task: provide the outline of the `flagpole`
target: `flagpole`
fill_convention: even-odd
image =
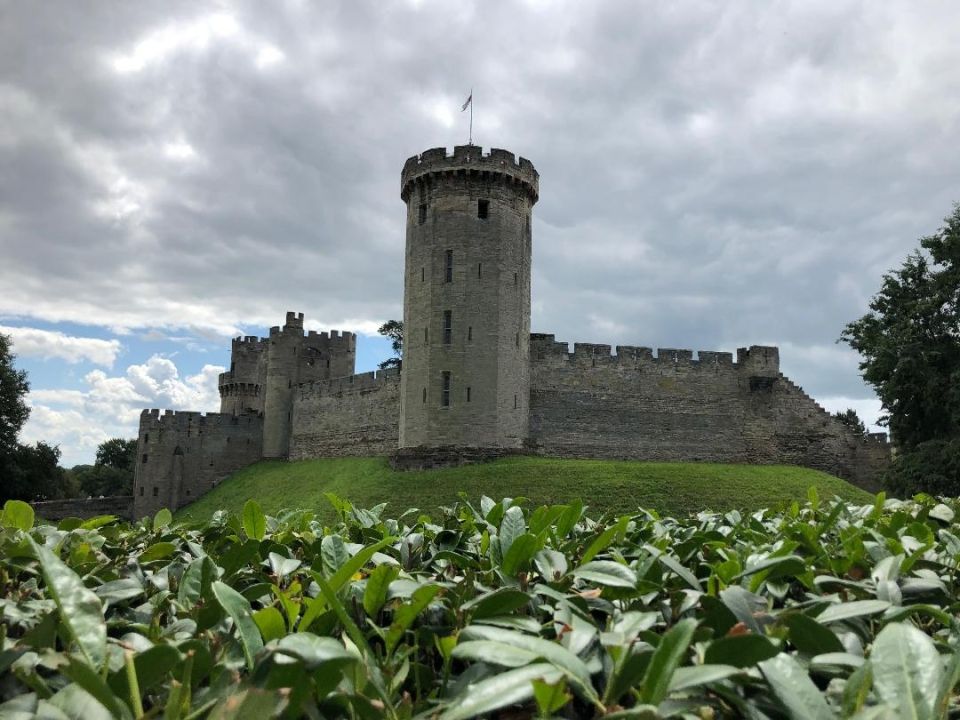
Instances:
[[[470,96],[471,101],[470,104],[470,114],[469,135],[468,144],[472,146],[472,133],[473,111],[473,100],[472,96],[473,92],[471,87]]]

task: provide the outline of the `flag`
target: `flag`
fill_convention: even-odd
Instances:
[[[472,103],[472,90],[471,92],[461,109],[461,112],[465,111]]]

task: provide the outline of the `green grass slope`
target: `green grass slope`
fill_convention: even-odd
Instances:
[[[564,503],[579,497],[595,516],[605,512],[621,514],[643,507],[678,516],[702,510],[759,509],[806,498],[808,487],[815,487],[822,498],[836,495],[854,502],[870,502],[873,496],[833,476],[818,471],[792,466],[766,466],[696,463],[657,463],[628,461],[569,460],[521,457],[462,467],[418,472],[394,472],[384,458],[351,458],[310,460],[297,462],[265,461],[243,469],[176,515],[181,520],[204,520],[220,508],[238,514],[248,499],[255,499],[269,515],[292,507],[316,510],[321,517],[333,519],[333,512],[323,493],[331,492],[365,508],[387,501],[387,512],[397,514],[413,507],[429,512],[457,500],[461,490],[473,501],[485,494],[495,499],[525,497],[534,505]]]

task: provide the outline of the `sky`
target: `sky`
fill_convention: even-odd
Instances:
[[[960,198],[960,2],[814,0],[737,2],[363,1],[24,2],[0,0],[0,332],[12,336],[17,366],[29,371],[31,416],[20,439],[58,444],[64,466],[91,461],[100,441],[134,436],[142,407],[217,411],[217,376],[229,362],[229,337],[265,333],[291,310],[305,312],[307,328],[358,331],[358,372],[372,369],[390,350],[375,328],[402,313],[404,220],[398,177],[406,158],[433,147],[466,144],[469,117],[459,109],[473,90],[475,145],[508,149],[531,160],[540,173],[540,200],[533,213],[533,331],[555,333],[557,340],[731,351],[754,343],[780,346],[782,370],[831,411],[853,407],[874,427],[881,405],[859,376],[857,355],[837,341],[845,324],[863,314],[885,274],[938,228]]]

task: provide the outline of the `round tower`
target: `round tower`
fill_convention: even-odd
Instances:
[[[304,340],[303,325],[303,313],[287,312],[284,327],[271,327],[268,341],[263,426],[263,458],[288,458],[293,398],[298,379],[299,361]]]
[[[265,382],[268,340],[253,336],[233,338],[231,352],[231,363],[229,371],[220,374],[218,385],[221,401],[220,413],[238,415],[250,412],[261,414],[264,408],[263,386]]]
[[[492,149],[486,156],[477,145],[457,146],[450,157],[443,148],[429,150],[406,161],[401,178],[401,197],[407,206],[404,309],[404,335],[399,446],[519,448],[528,435],[531,244],[531,211],[538,198],[538,174],[531,162],[504,150]]]

